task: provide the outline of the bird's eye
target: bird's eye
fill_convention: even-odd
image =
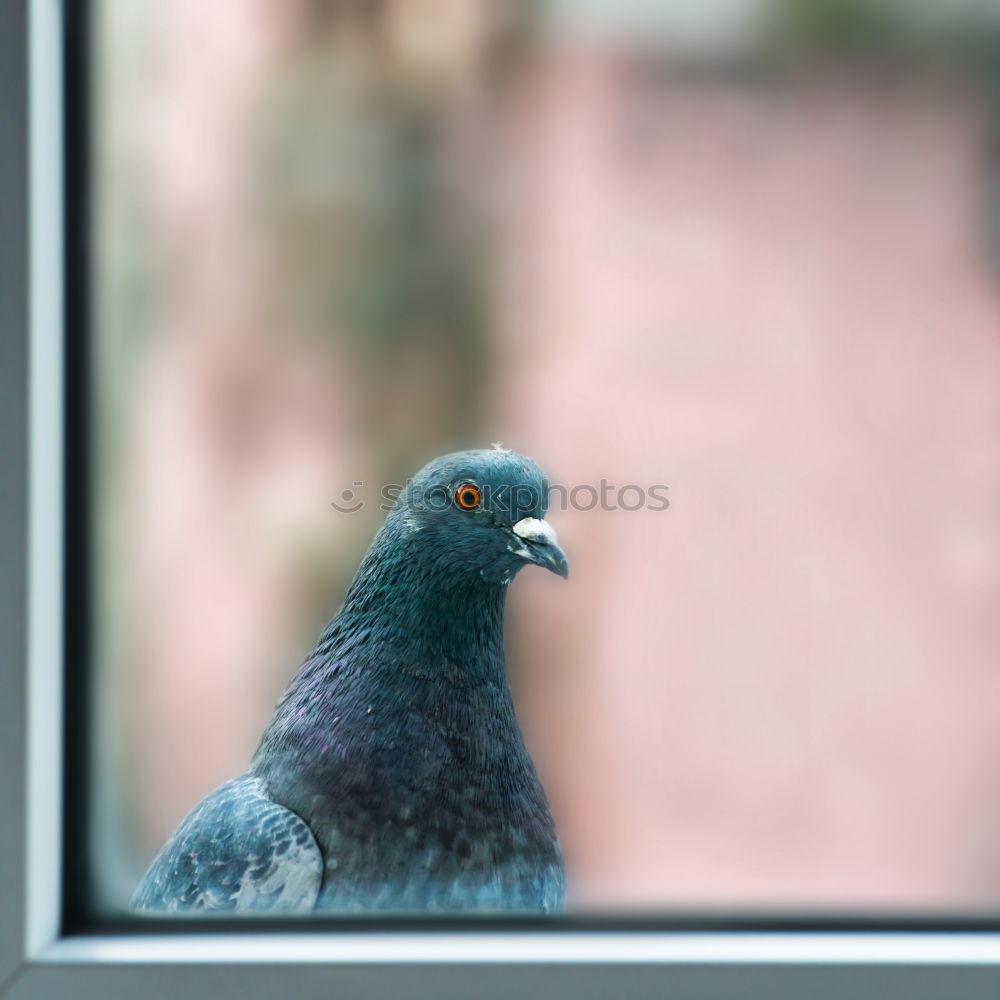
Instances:
[[[464,510],[474,510],[480,505],[481,499],[481,494],[479,488],[473,484],[467,483],[458,487],[455,493],[455,500],[458,506]]]

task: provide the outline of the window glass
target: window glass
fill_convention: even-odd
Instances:
[[[691,908],[988,911],[1000,898],[1000,341],[997,331],[998,163],[990,112],[994,28],[963,9],[870,2],[521,5],[484,0],[396,0],[380,3],[101,0],[94,4],[94,390],[95,580],[94,871],[104,907],[123,908],[151,857],[204,793],[245,769],[278,697],[336,607],[384,514],[384,493],[438,453],[497,441],[537,459],[556,486],[548,516],[573,567],[569,580],[525,572],[510,589],[507,656],[517,712],[560,830],[572,911],[660,912]]]

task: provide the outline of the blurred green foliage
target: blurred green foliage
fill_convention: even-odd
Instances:
[[[893,39],[899,37],[893,7],[882,0],[774,0],[772,20],[777,36],[792,48],[805,53],[851,53],[883,47]]]
[[[363,416],[372,445],[387,449],[381,469],[389,478],[407,469],[412,442],[400,442],[398,399],[421,411],[417,423],[431,434],[419,449],[430,454],[449,444],[476,440],[481,433],[482,405],[491,341],[486,275],[487,238],[461,194],[450,152],[447,108],[413,97],[376,73],[360,82],[337,63],[334,53],[320,49],[311,58],[294,61],[261,104],[255,199],[274,244],[273,257],[280,270],[274,293],[282,299],[278,311],[328,339],[364,386],[360,396],[370,402]]]
[[[772,49],[776,48],[788,59],[841,64],[863,60],[883,69],[906,64],[945,72],[951,79],[970,84],[988,98],[995,99],[1000,83],[1000,19],[988,4],[956,3],[915,3],[908,0],[771,0],[765,33]]]

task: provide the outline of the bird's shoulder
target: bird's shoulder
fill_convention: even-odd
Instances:
[[[323,856],[307,823],[293,811],[269,798],[258,778],[246,773],[222,785],[196,805],[157,855],[132,898],[131,907],[139,912],[208,911],[307,911],[313,908],[322,882]]]

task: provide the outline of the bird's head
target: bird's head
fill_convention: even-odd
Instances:
[[[506,583],[527,563],[537,564],[565,578],[569,574],[566,558],[556,542],[555,532],[544,519],[548,503],[548,484],[538,464],[523,455],[497,448],[450,453],[430,462],[406,485],[386,524],[413,537],[423,551],[432,551],[435,566],[459,577],[473,573],[488,581]]]

